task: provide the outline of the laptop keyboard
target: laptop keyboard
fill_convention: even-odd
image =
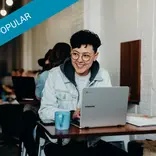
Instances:
[[[80,126],[80,119],[73,119],[72,122],[72,124],[74,124],[78,126]]]

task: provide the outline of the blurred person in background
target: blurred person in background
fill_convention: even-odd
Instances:
[[[48,76],[49,70],[50,70],[55,67],[60,65],[61,64],[69,57],[70,57],[70,45],[66,43],[59,42],[51,49],[47,52],[44,58],[38,60],[38,63],[41,67],[42,65],[42,70],[38,76],[36,80],[36,88],[35,92],[36,96],[39,101],[42,97],[42,91],[44,87],[45,82]],[[22,124],[21,139],[24,143],[24,145],[26,149],[29,156],[37,156],[36,142],[35,141],[33,135],[33,131],[36,125],[36,121],[39,120],[38,113],[39,105],[34,108],[32,108],[32,104],[30,107],[28,104],[27,108],[25,108],[23,113]]]
[[[37,156],[36,144],[33,135],[33,131],[36,125],[36,121],[39,119],[38,116],[38,110],[40,106],[40,101],[37,102],[39,103],[34,105],[28,104],[26,104],[23,109],[22,120],[22,127],[21,131],[20,136],[21,141],[23,142],[29,156]],[[50,53],[53,51],[49,50],[45,55],[45,57],[41,59],[39,59],[40,61],[38,62],[40,66],[42,66],[43,69],[41,70],[45,69],[45,62],[48,58],[49,60]],[[25,77],[34,77],[32,71],[25,71],[22,76]],[[37,78],[35,78],[35,83],[37,82]]]
[[[70,57],[71,48],[69,44],[62,42],[60,42],[56,44],[53,48],[52,53],[50,53],[49,64],[46,64],[46,68],[44,68],[44,69],[39,76],[37,81],[36,88],[36,92],[35,92],[37,99],[39,99],[40,100],[42,96],[42,91],[44,87],[44,85],[49,73],[49,70],[62,64],[63,64],[66,59]]]
[[[52,49],[49,49],[47,53],[45,54],[44,58],[40,58],[38,61],[39,66],[43,67],[42,68],[40,73],[44,72],[45,70],[49,70],[46,68],[49,68],[50,60],[49,61],[50,55],[50,54],[52,51]]]

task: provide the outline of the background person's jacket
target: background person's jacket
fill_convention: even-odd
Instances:
[[[41,99],[43,95],[42,94],[43,89],[49,73],[49,71],[45,71],[41,73],[41,75],[40,73],[36,79],[36,83],[35,94],[38,99]]]

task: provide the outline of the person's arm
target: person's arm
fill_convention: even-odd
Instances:
[[[42,96],[42,92],[45,84],[45,82],[43,82],[41,75],[39,75],[36,81],[36,83],[35,94],[37,99],[40,100]]]
[[[45,85],[46,79],[47,81],[48,73],[50,72],[46,71],[41,74],[37,76],[39,77],[36,78],[36,85],[35,94],[37,99],[40,100],[41,100],[41,99],[43,95],[42,93]]]
[[[53,79],[53,72],[50,72],[46,81],[45,86],[43,90],[43,97],[41,99],[41,105],[39,111],[39,116],[42,121],[42,122],[47,123],[51,123],[54,119],[54,117],[55,111],[64,110],[64,109],[57,108],[59,107],[59,105],[57,99],[55,90],[55,86],[54,85],[56,80]]]

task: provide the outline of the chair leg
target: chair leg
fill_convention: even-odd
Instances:
[[[40,142],[40,138],[39,140],[39,144],[38,147],[39,145],[38,150],[38,156],[41,156],[41,149]]]
[[[38,156],[44,156],[45,154],[44,153],[44,149],[46,141],[42,138],[39,138],[39,143],[38,152]]]
[[[23,148],[24,145],[22,141],[20,144],[20,152],[21,154],[19,155],[23,156],[23,152],[24,148],[23,150],[24,146]]]
[[[21,146],[21,156],[29,156],[26,151],[26,147],[25,149],[24,144],[22,141]]]

